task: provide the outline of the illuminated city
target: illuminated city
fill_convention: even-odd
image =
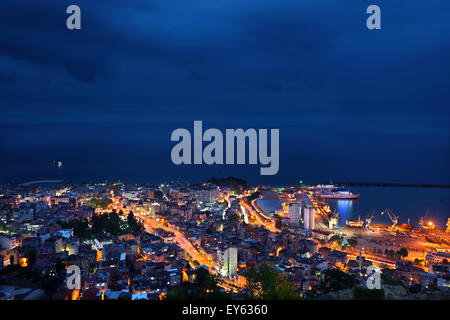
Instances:
[[[34,320],[39,317],[107,318],[106,314],[169,319],[223,318],[284,320],[310,316],[331,319],[348,315],[385,317],[397,311],[402,319],[412,320],[421,311],[449,314],[450,284],[450,0],[376,0],[370,1],[314,0],[131,0],[0,0],[0,305],[3,315]]]
[[[398,218],[390,209],[356,220],[348,220],[340,228],[339,213],[330,209],[326,199],[343,197],[339,185],[302,185],[286,187],[250,186],[239,178],[215,179],[202,183],[170,183],[157,186],[116,183],[88,184],[68,184],[52,181],[36,181],[0,189],[2,281],[9,286],[2,286],[2,299],[37,298],[72,300],[138,299],[155,300],[172,299],[179,296],[189,298],[189,290],[198,289],[198,277],[208,276],[215,280],[200,295],[216,295],[233,299],[244,299],[260,294],[249,283],[255,281],[253,272],[269,267],[279,279],[274,291],[265,292],[269,298],[285,299],[318,298],[334,299],[351,298],[363,289],[370,275],[367,271],[371,265],[381,269],[384,299],[448,298],[450,246],[450,218],[446,226],[436,226],[432,220],[420,219],[419,225],[399,224]],[[71,290],[67,284],[70,275],[65,272],[70,265],[80,266],[82,286]],[[388,224],[374,224],[377,215],[389,217]]]

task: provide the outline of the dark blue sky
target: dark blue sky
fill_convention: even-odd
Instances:
[[[341,0],[314,1],[310,0],[245,1],[205,0],[180,1],[166,0],[100,0],[40,1],[2,0],[0,8],[0,180],[13,182],[62,175],[74,179],[105,178],[159,183],[173,179],[201,180],[214,176],[241,176],[252,182],[294,183],[299,181],[347,180],[433,183],[448,183],[450,175],[449,107],[450,103],[450,2],[446,0],[391,0],[387,1]],[[280,128],[280,169],[277,176],[259,177],[259,166],[174,166],[170,160],[170,133],[181,126],[192,130],[193,120],[203,120],[204,127],[233,128]],[[82,31],[70,31],[65,28],[66,9],[69,4],[78,4],[82,11]],[[366,27],[366,7],[371,4],[380,5],[382,15],[382,30],[369,31]],[[55,173],[50,162],[55,159],[64,160],[64,169]]]

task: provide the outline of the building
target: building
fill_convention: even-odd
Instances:
[[[220,192],[218,187],[216,186],[206,186],[208,187],[203,187],[196,190],[194,190],[193,194],[195,198],[199,201],[206,202],[213,202],[218,200],[220,196]]]
[[[289,206],[288,212],[289,220],[289,224],[293,226],[299,226],[300,222],[300,204],[298,203],[290,203]]]
[[[219,271],[223,277],[231,277],[235,275],[236,276],[238,263],[237,262],[237,248],[229,247],[228,248],[224,248],[222,249],[218,248],[217,253],[217,259]]]
[[[20,245],[20,241],[18,241],[17,237],[8,235],[3,233],[1,234],[0,235],[0,248],[3,248],[9,251],[19,246]]]
[[[302,207],[303,221],[304,225],[304,229],[309,230],[315,229],[314,228],[314,218],[315,210],[313,206],[311,205],[303,205]]]
[[[427,262],[432,265],[435,264],[442,264],[445,259],[448,262],[450,262],[450,253],[446,252],[429,252],[428,254],[427,252],[426,258]]]

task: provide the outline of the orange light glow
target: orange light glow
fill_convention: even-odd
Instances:
[[[80,290],[78,289],[74,289],[72,292],[71,300],[79,300],[80,294]]]
[[[190,280],[189,279],[187,274],[185,270],[183,270],[182,273],[182,282],[186,282]]]
[[[103,257],[102,250],[98,250],[97,253],[97,262],[99,262],[103,260]]]
[[[277,258],[279,256],[279,252],[284,248],[282,247],[278,247],[276,253]]]
[[[26,258],[21,258],[19,261],[20,266],[23,267],[23,268],[28,266],[28,259]]]

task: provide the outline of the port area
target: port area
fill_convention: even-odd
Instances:
[[[358,246],[362,248],[366,251],[372,251],[376,256],[379,251],[383,256],[386,250],[392,250],[397,251],[401,248],[406,248],[408,251],[408,260],[421,259],[425,259],[427,252],[437,249],[450,249],[449,243],[450,239],[450,235],[444,234],[439,236],[446,238],[447,243],[437,243],[428,241],[436,235],[420,232],[416,233],[404,233],[372,229],[368,230],[361,228],[343,227],[334,231],[337,233],[341,233],[344,237],[355,238],[358,242]]]
[[[373,224],[368,228],[363,226],[359,227],[352,227],[348,226],[335,228],[330,228],[330,221],[333,215],[325,203],[326,202],[308,195],[310,198],[316,210],[315,221],[316,219],[316,229],[330,233],[334,235],[340,235],[346,239],[353,238],[357,240],[358,246],[350,250],[356,255],[361,248],[366,255],[371,255],[374,257],[381,257],[380,262],[386,257],[386,250],[397,251],[405,247],[408,251],[407,260],[424,259],[429,251],[438,250],[450,250],[450,234],[444,229],[434,228],[436,229],[410,230],[398,226]]]

